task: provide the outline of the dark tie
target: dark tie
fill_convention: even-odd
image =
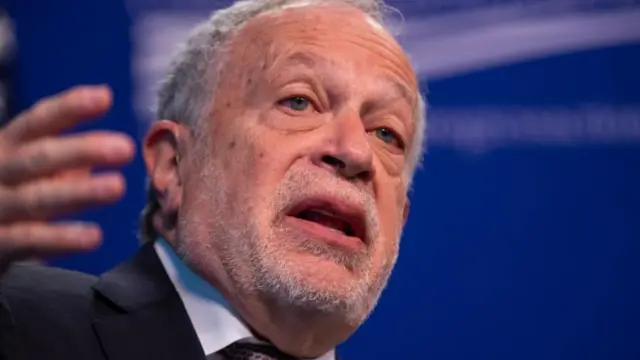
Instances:
[[[274,347],[269,345],[246,343],[233,343],[217,353],[227,360],[298,360],[295,358],[283,353]]]

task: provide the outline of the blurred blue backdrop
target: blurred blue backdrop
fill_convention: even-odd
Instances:
[[[390,2],[405,13],[400,39],[411,54],[430,102],[429,150],[412,195],[412,211],[401,248],[400,259],[389,286],[372,318],[340,349],[346,359],[640,359],[640,99],[640,1],[569,1],[416,0]],[[169,57],[190,26],[231,1],[198,0],[5,0],[4,5],[13,18],[17,50],[11,77],[12,108],[15,113],[41,98],[80,83],[107,83],[115,90],[115,106],[108,116],[83,128],[107,128],[127,132],[139,138],[152,116],[153,89]],[[110,207],[87,212],[79,218],[97,221],[105,227],[105,244],[96,253],[59,259],[54,264],[98,274],[133,254],[138,245],[135,235],[138,213],[144,204],[144,169],[139,159],[125,169],[129,189],[124,201]]]

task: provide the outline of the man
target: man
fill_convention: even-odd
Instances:
[[[106,112],[111,96],[105,87],[80,87],[39,103],[0,131],[0,258],[5,272],[0,289],[0,350],[5,359],[281,359],[300,358],[335,359],[334,347],[348,338],[372,311],[395,262],[402,229],[408,213],[407,193],[422,150],[424,111],[415,75],[404,53],[382,25],[384,4],[374,0],[258,0],[239,2],[217,13],[195,31],[171,68],[159,94],[158,120],[151,126],[142,147],[150,182],[149,203],[143,214],[142,233],[146,242],[133,258],[98,278],[66,271],[8,263],[20,258],[96,248],[101,236],[95,225],[46,223],[51,217],[119,199],[125,187],[119,174],[90,174],[91,167],[123,165],[133,157],[133,141],[120,134],[100,132],[62,137],[52,136],[83,120]]]

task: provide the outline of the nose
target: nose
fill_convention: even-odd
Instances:
[[[355,114],[346,114],[340,118],[335,118],[328,130],[323,142],[317,149],[313,156],[313,161],[315,165],[322,167],[335,172],[346,179],[352,180],[357,179],[367,181],[371,180],[374,174],[373,161],[373,151],[370,144],[366,130],[359,115]]]

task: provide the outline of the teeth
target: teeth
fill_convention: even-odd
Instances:
[[[318,209],[314,209],[313,211],[317,213],[326,215],[332,217],[338,217],[338,215],[337,214],[333,212],[328,210]]]

